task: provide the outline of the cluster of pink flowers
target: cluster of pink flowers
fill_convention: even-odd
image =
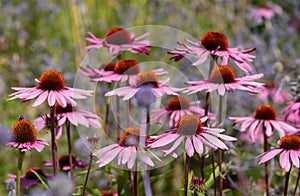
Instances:
[[[261,99],[268,97],[274,98],[273,103],[279,102],[283,103],[291,97],[287,94],[278,94],[276,89],[258,81],[265,76],[261,73],[251,75],[252,67],[250,63],[256,58],[251,54],[256,48],[242,50],[235,48],[230,48],[227,37],[222,33],[213,31],[205,33],[198,42],[186,40],[187,43],[178,42],[178,46],[168,52],[173,60],[178,61],[185,57],[192,56],[196,58],[191,66],[203,66],[204,62],[210,59],[210,71],[204,79],[197,81],[187,81],[185,87],[181,88],[167,86],[173,78],[160,79],[167,76],[168,72],[163,69],[148,70],[134,59],[121,59],[120,54],[126,51],[135,54],[150,54],[151,41],[145,39],[149,33],[136,37],[134,33],[129,33],[126,29],[115,27],[108,31],[103,39],[98,38],[89,31],[87,40],[90,44],[87,50],[107,48],[112,56],[118,56],[117,61],[102,64],[98,69],[91,66],[81,66],[81,74],[96,83],[116,83],[116,89],[108,89],[104,96],[109,100],[113,96],[121,97],[123,101],[128,101],[127,116],[131,111],[131,100],[135,100],[138,106],[140,121],[138,126],[132,126],[128,117],[127,128],[121,127],[118,116],[116,126],[123,131],[117,137],[117,142],[109,142],[107,138],[100,149],[90,150],[90,165],[82,161],[78,161],[71,153],[70,126],[76,127],[81,125],[87,128],[101,129],[103,127],[108,130],[106,137],[110,137],[114,132],[108,122],[109,108],[107,108],[104,126],[100,122],[102,116],[82,109],[78,109],[76,99],[84,99],[93,95],[94,91],[67,87],[61,73],[54,70],[45,71],[36,81],[38,86],[28,88],[12,87],[16,92],[11,94],[9,100],[18,99],[25,102],[35,99],[32,106],[36,107],[47,101],[51,113],[36,118],[32,123],[21,118],[17,122],[12,129],[12,140],[6,145],[18,148],[23,152],[33,149],[41,152],[48,142],[37,138],[37,132],[45,128],[50,128],[51,134],[56,136],[51,141],[53,160],[44,164],[55,168],[57,163],[63,171],[69,171],[74,179],[73,168],[76,166],[80,168],[89,167],[88,174],[94,157],[98,158],[96,164],[101,168],[111,163],[130,171],[146,170],[163,164],[167,158],[179,158],[181,154],[186,154],[186,175],[188,177],[189,161],[196,153],[199,158],[205,158],[209,151],[213,153],[218,150],[219,171],[222,177],[222,152],[231,148],[231,142],[237,141],[237,137],[229,136],[230,132],[223,128],[223,99],[225,95],[237,90],[247,92],[250,96],[258,93]],[[287,173],[293,166],[300,168],[300,136],[299,132],[300,112],[300,102],[298,98],[290,103],[282,111],[279,118],[275,108],[271,104],[263,104],[257,107],[253,116],[229,117],[228,119],[234,121],[235,126],[240,126],[240,132],[244,133],[249,142],[254,143],[264,142],[266,146],[270,138],[279,137],[278,147],[265,152],[258,156],[259,164],[265,163],[280,153],[279,164]],[[60,158],[56,163],[54,155],[55,143],[62,134],[65,125],[68,142],[69,154]],[[28,188],[40,181],[35,178],[28,186],[30,171],[34,170],[48,180],[53,177],[44,173],[39,169],[34,168],[27,171],[25,176],[11,176],[10,180],[21,179],[21,188]],[[219,110],[217,114],[209,111],[209,99],[210,93],[216,93],[219,97]],[[205,179],[202,175],[202,179],[192,177],[193,189],[203,192]],[[170,95],[167,105],[152,111],[153,106],[159,98],[163,99]],[[196,95],[200,92],[206,93],[207,99],[203,101],[189,99],[189,95]],[[153,134],[151,123],[161,124],[160,134]],[[144,183],[151,183],[147,177],[150,172],[145,172],[143,177]],[[269,12],[264,18],[272,17]],[[201,103],[205,103],[205,108],[200,107]],[[117,99],[117,108],[121,103]],[[253,12],[253,17],[260,14]],[[238,77],[238,73],[246,74]],[[119,107],[116,114],[120,115]],[[185,195],[188,193],[185,185]],[[275,129],[279,134],[274,134]]]

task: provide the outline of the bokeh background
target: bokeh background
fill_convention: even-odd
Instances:
[[[296,0],[276,1],[268,2],[256,0],[214,0],[210,1],[202,0],[183,0],[179,1],[167,0],[162,1],[156,0],[65,0],[34,0],[30,1],[0,0],[0,100],[0,123],[1,135],[11,128],[21,114],[32,120],[40,114],[36,110],[31,108],[31,104],[20,104],[19,100],[7,101],[8,95],[13,92],[9,87],[16,86],[30,87],[35,85],[34,78],[38,78],[43,71],[50,69],[54,69],[62,72],[67,83],[71,85],[82,60],[87,53],[85,39],[89,30],[99,37],[103,37],[110,28],[117,26],[125,28],[146,25],[161,25],[178,29],[189,34],[198,40],[206,31],[218,31],[224,33],[228,38],[231,46],[247,49],[253,47],[257,49],[254,53],[257,57],[253,65],[254,69],[253,73],[263,72],[266,80],[273,80],[284,88],[290,90],[290,82],[295,81],[300,73],[300,38],[299,24],[300,10],[300,2]],[[257,184],[262,176],[262,167],[254,167],[253,162],[255,155],[250,155],[252,151],[244,151],[237,148],[235,152],[235,157],[231,161],[237,161],[246,172],[248,191],[249,193],[257,188]],[[181,185],[182,171],[172,175],[173,170],[164,169],[165,175],[160,179],[160,171],[153,180],[155,195],[163,195],[167,192],[176,196]],[[8,173],[15,173],[17,159],[16,150],[2,146],[0,158],[0,193],[6,193],[4,181]],[[246,95],[240,94],[228,102],[228,114],[235,116],[249,115],[260,102],[255,97],[250,98]],[[251,17],[251,11],[263,4],[269,5],[274,3],[282,7],[283,13],[275,16],[269,20],[257,21]],[[25,168],[33,163],[42,165],[46,154],[33,151],[26,154]],[[91,183],[96,188],[102,184],[95,177]],[[153,52],[158,58],[162,54]],[[174,63],[174,66],[180,66],[180,63]],[[282,105],[275,105],[279,110]]]

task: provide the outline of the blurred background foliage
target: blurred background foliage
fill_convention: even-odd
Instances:
[[[258,48],[254,54],[258,57],[253,64],[256,72],[263,72],[267,79],[273,79],[280,84],[283,80],[284,87],[288,89],[288,82],[296,78],[299,74],[300,62],[299,55],[300,49],[299,40],[300,36],[299,25],[300,9],[298,0],[273,1],[282,7],[284,13],[260,24],[250,18],[250,10],[266,2],[258,0],[214,0],[210,1],[204,0],[183,0],[179,1],[167,0],[162,1],[156,0],[65,0],[33,0],[29,1],[7,0],[0,0],[0,99],[0,122],[3,129],[10,129],[21,113],[32,121],[37,115],[36,110],[31,108],[31,104],[20,104],[19,100],[7,101],[8,96],[12,91],[10,87],[15,86],[30,87],[35,85],[34,78],[38,78],[43,71],[50,69],[55,69],[62,72],[67,83],[71,85],[75,74],[79,67],[81,61],[87,53],[85,38],[89,30],[98,37],[103,37],[107,31],[112,27],[118,26],[126,28],[144,25],[161,25],[176,28],[189,34],[198,39],[207,31],[219,31],[224,33],[229,39],[231,47],[249,48],[254,47]],[[6,178],[6,173],[15,173],[16,157],[14,150],[2,147],[0,159],[0,181],[3,182]],[[240,105],[232,105],[232,114],[241,116],[243,114],[248,115],[252,111],[255,104],[249,106],[249,100],[238,97]],[[178,193],[180,182],[179,178],[175,184],[167,180],[165,186],[156,182],[158,192]],[[32,151],[28,156],[24,168],[32,162],[41,163],[43,155]],[[236,154],[240,160],[251,161],[251,156],[244,155],[245,152],[237,150]],[[1,193],[5,192],[4,182],[0,189]],[[248,170],[250,176],[257,171]],[[164,179],[170,179],[169,175]]]

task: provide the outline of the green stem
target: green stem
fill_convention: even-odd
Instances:
[[[141,119],[140,130],[141,128],[139,141],[140,143],[140,150],[144,151],[146,143],[146,137],[149,133],[150,129],[150,117],[149,108],[142,107],[141,110]],[[152,192],[150,182],[150,176],[149,169],[147,165],[141,162],[141,166],[143,170],[142,173],[143,178],[145,195],[148,196],[152,196]]]
[[[56,107],[52,106],[50,108],[50,123],[51,141],[52,158],[53,164],[53,169],[54,175],[57,175],[59,171],[59,163],[57,151],[56,138],[55,140],[56,135],[56,131],[55,122],[56,121],[55,116],[55,108]]]
[[[90,156],[90,158],[87,172],[83,188],[82,196],[85,196],[85,193],[88,180],[90,172],[90,171],[92,164],[93,157],[93,153],[91,151]]]
[[[116,97],[116,105],[117,115],[116,113],[117,117],[116,115],[117,125],[117,140],[119,143],[121,127],[120,122],[121,124],[120,119],[120,99],[117,95]],[[120,87],[119,86],[117,81],[117,86],[116,88]]]
[[[133,196],[137,196],[138,185],[137,181],[138,177],[137,172],[135,169],[133,172]]]
[[[108,137],[108,129],[109,125],[108,127],[109,118],[109,114],[110,106],[111,98],[109,97],[107,97],[106,102],[106,108],[105,119],[104,130],[107,137]]]
[[[212,165],[213,176],[214,186],[214,196],[216,196],[216,188],[217,190],[216,185],[216,179],[215,170],[214,157],[214,153],[213,149],[211,149],[211,153]]]
[[[223,185],[222,168],[222,149],[219,148],[218,151],[218,157],[219,173],[219,195],[222,196],[223,189]],[[219,125],[221,125],[223,120],[223,108],[224,98],[225,94],[224,96],[219,95],[219,102],[218,119]]]
[[[20,189],[20,179],[22,171],[23,160],[24,158],[25,152],[21,152],[21,150],[19,151],[18,164],[17,170],[16,185],[16,195],[19,196],[21,195],[20,192],[21,194]]]
[[[74,184],[75,184],[75,179],[73,167],[73,162],[72,157],[73,159],[72,152],[71,138],[70,123],[67,119],[66,124],[66,132],[67,138],[68,148],[68,152],[69,160],[70,170],[71,178]]]
[[[269,188],[268,177],[269,179],[268,172],[268,162],[265,162],[265,180],[266,192],[266,196],[269,196]],[[268,150],[268,145],[267,136],[265,132],[265,129],[264,131],[264,152],[267,152]]]
[[[284,196],[287,196],[288,188],[288,186],[290,174],[291,168],[287,173],[286,171],[285,179],[284,194]]]

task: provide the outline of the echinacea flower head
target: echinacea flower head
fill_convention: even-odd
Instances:
[[[35,173],[37,173],[40,177],[48,179],[50,179],[53,177],[51,176],[46,174],[41,168],[34,167],[32,168],[28,168],[26,171],[25,175],[21,176],[20,178],[21,184],[21,188],[24,189],[29,189],[35,185],[39,184],[41,182]],[[7,183],[12,180],[16,180],[16,176],[11,174],[9,174],[7,175],[11,178],[5,181]]]
[[[86,96],[90,96],[93,91],[87,90],[83,90],[69,87],[65,86],[65,82],[63,77],[61,73],[57,71],[52,70],[48,70],[41,75],[39,79],[35,79],[37,86],[30,88],[12,87],[13,90],[17,91],[17,92],[10,94],[11,98],[7,100],[12,100],[18,98],[24,101],[28,101],[32,99],[37,98],[32,105],[34,107],[38,106],[44,102],[48,97],[48,105],[53,106],[57,102],[64,107],[68,104],[72,104],[70,105],[75,106],[78,104],[72,98],[79,99],[83,99],[88,97]]]
[[[64,171],[69,171],[70,169],[70,165],[69,156],[67,155],[62,155],[61,157],[60,155],[59,162],[59,167]],[[87,165],[88,164],[83,162],[83,161],[75,159],[77,158],[73,156],[72,155],[72,159],[73,169],[74,167],[83,168],[87,166]],[[53,164],[53,162],[52,161],[48,161],[43,164],[46,166],[52,166]]]
[[[20,179],[21,185],[21,189],[29,189],[35,185],[39,184],[40,182],[40,181],[36,174],[34,173],[36,173],[41,177],[49,180],[50,178],[51,180],[52,176],[47,174],[40,168],[36,167],[31,167],[33,168],[28,168],[25,173],[25,175],[21,176]],[[7,175],[11,178],[5,181],[7,183],[12,180],[16,180],[16,176],[11,174],[9,174]]]
[[[110,63],[105,63],[101,64],[101,66],[97,69],[92,67],[88,65],[85,67],[82,66],[80,67],[81,71],[81,75],[92,78],[101,77],[99,76],[110,74],[114,72],[114,70],[116,63],[112,62],[108,62]]]
[[[166,86],[166,83],[170,80],[168,79],[164,81],[159,81],[157,76],[155,72],[151,71],[145,71],[139,73],[136,78],[135,84],[130,86],[121,87],[113,90],[105,94],[105,96],[111,96],[116,95],[124,98],[122,99],[124,100],[128,100],[137,94],[140,90],[141,89],[145,87],[151,87],[152,94],[156,97],[160,97],[166,94],[169,95],[179,95],[175,92],[178,92],[182,90],[180,89]]]
[[[219,95],[224,96],[226,91],[240,90],[247,91],[251,93],[257,93],[256,88],[261,86],[264,84],[262,83],[256,82],[253,80],[259,79],[263,77],[263,74],[258,74],[246,76],[239,78],[237,78],[235,72],[230,65],[219,65],[214,68],[210,74],[209,78],[207,80],[195,81],[190,81],[186,83],[192,86],[190,86],[185,88],[184,92],[190,94],[197,93],[197,92],[205,90],[206,92],[210,92],[217,91]]]
[[[259,23],[263,22],[263,20],[268,20],[272,19],[275,15],[282,15],[283,11],[281,7],[279,5],[275,4],[270,4],[270,3],[268,4],[263,4],[260,6],[251,10],[250,16],[250,20],[251,19]]]
[[[280,137],[281,137],[287,134],[295,133],[297,130],[296,128],[278,119],[277,118],[277,112],[275,108],[269,105],[265,104],[258,106],[256,109],[253,117],[229,117],[230,120],[234,120],[236,124],[237,125],[241,125],[241,127],[240,131],[242,132],[249,131],[250,137],[250,139],[253,143],[259,141],[259,138],[263,137],[264,133],[264,131],[267,137],[271,137],[273,134],[275,128],[278,132]]]
[[[187,97],[183,96],[176,96],[171,98],[170,98],[167,103],[166,107],[161,108],[154,111],[152,112],[150,120],[156,122],[161,123],[167,118],[165,117],[169,117],[169,127],[174,127],[179,118],[187,114],[193,114],[199,116],[204,116],[205,112],[206,111],[199,106],[200,102],[201,101],[190,101]],[[210,117],[212,117],[212,114],[209,114]]]
[[[137,75],[140,71],[140,66],[138,62],[136,60],[132,59],[124,59],[119,61],[113,66],[111,65],[106,68],[108,70],[104,72],[103,72],[92,79],[92,81],[97,82],[108,82],[106,83],[116,82],[118,81],[123,82],[128,81],[131,86],[135,82]],[[112,69],[113,67],[113,71],[109,71]]]
[[[12,141],[8,142],[7,145],[13,147],[18,148],[22,151],[20,152],[25,152],[29,150],[35,149],[39,152],[43,151],[44,146],[49,144],[45,141],[37,138],[37,133],[35,128],[31,122],[23,119],[23,117],[20,117],[20,118],[11,129],[12,135]]]
[[[266,162],[273,158],[277,155],[280,154],[279,161],[281,167],[287,172],[291,169],[292,163],[295,167],[299,168],[300,166],[299,161],[300,163],[300,137],[296,135],[284,135],[279,141],[279,147],[268,151],[258,156],[259,160],[260,158],[259,164],[265,163]]]
[[[147,149],[147,145],[149,137],[145,135],[140,135],[140,126],[127,127],[121,136],[118,144],[112,144],[98,150],[94,154],[98,159],[97,163],[99,164],[99,167],[102,167],[113,161],[117,157],[117,166],[126,165],[128,169],[133,169],[133,167],[136,163],[139,160],[147,165],[152,167],[156,164],[150,159],[153,157],[157,160],[162,161]],[[140,137],[144,137],[146,141],[146,147],[141,150],[139,141]]]
[[[247,73],[251,71],[252,67],[247,62],[252,62],[255,57],[256,56],[248,54],[256,49],[254,48],[240,51],[238,48],[229,48],[229,43],[227,37],[223,33],[211,31],[204,34],[200,40],[200,43],[187,40],[189,45],[179,42],[177,44],[181,47],[176,48],[172,51],[169,51],[168,54],[175,55],[171,59],[178,61],[187,55],[191,55],[195,56],[199,59],[192,63],[193,67],[199,65],[203,63],[207,60],[209,55],[220,57],[222,59],[221,64],[224,65],[228,64],[229,58],[233,60],[238,67],[242,70]]]
[[[126,29],[118,27],[113,27],[105,34],[105,38],[103,39],[98,38],[90,32],[88,32],[89,36],[91,36],[85,39],[92,45],[87,46],[88,51],[90,49],[96,48],[94,49],[108,48],[111,55],[117,55],[121,52],[126,51],[128,51],[134,54],[136,54],[140,53],[148,55],[150,50],[146,49],[151,46],[151,41],[143,39],[151,34],[150,33],[146,33],[138,37],[136,37],[134,33],[129,33]]]
[[[109,83],[116,82],[120,82],[122,83],[128,81],[129,85],[134,85],[136,81],[137,76],[140,72],[140,65],[136,60],[132,59],[124,59],[119,61],[115,64],[113,68],[114,68],[113,71],[106,71],[102,72],[102,74],[95,76],[92,80],[92,81],[97,82],[105,82]],[[168,74],[162,69],[156,69],[152,70],[157,76],[162,76]],[[111,65],[108,69],[112,69]]]
[[[297,128],[300,129],[300,98],[299,96],[296,100],[292,101],[290,101],[286,107],[282,110],[283,119],[284,119],[293,125]]]
[[[61,136],[62,132],[63,125],[68,121],[73,125],[75,126],[82,125],[86,127],[102,128],[100,127],[102,127],[99,121],[102,118],[96,114],[93,113],[85,110],[78,109],[69,104],[68,103],[66,107],[62,107],[59,103],[55,103],[55,116],[57,125],[56,130],[56,139],[57,139]],[[46,114],[46,115],[40,117],[34,120],[33,123],[37,129],[38,131],[42,129],[49,124],[50,114]]]
[[[271,81],[266,81],[263,86],[262,86],[257,89],[258,93],[258,98],[261,100],[265,100],[269,99],[273,101],[275,103],[284,103],[289,100],[290,100],[291,97],[289,93],[285,90],[278,87],[274,81],[270,80]]]
[[[224,129],[204,127],[202,123],[206,121],[207,117],[200,119],[197,116],[188,114],[190,115],[185,115],[179,118],[175,129],[172,129],[160,135],[152,142],[148,146],[152,148],[163,147],[173,142],[174,142],[170,149],[166,150],[165,153],[167,155],[174,152],[183,142],[184,146],[184,152],[190,157],[192,157],[195,151],[200,155],[204,155],[204,146],[215,150],[219,148],[223,150],[228,150],[228,148],[220,139],[228,141],[234,141],[237,139],[220,133],[225,131]]]
[[[199,194],[200,193],[204,193],[206,192],[205,183],[205,179],[201,179],[194,176],[192,176],[191,180],[190,187],[189,189],[195,193]]]

